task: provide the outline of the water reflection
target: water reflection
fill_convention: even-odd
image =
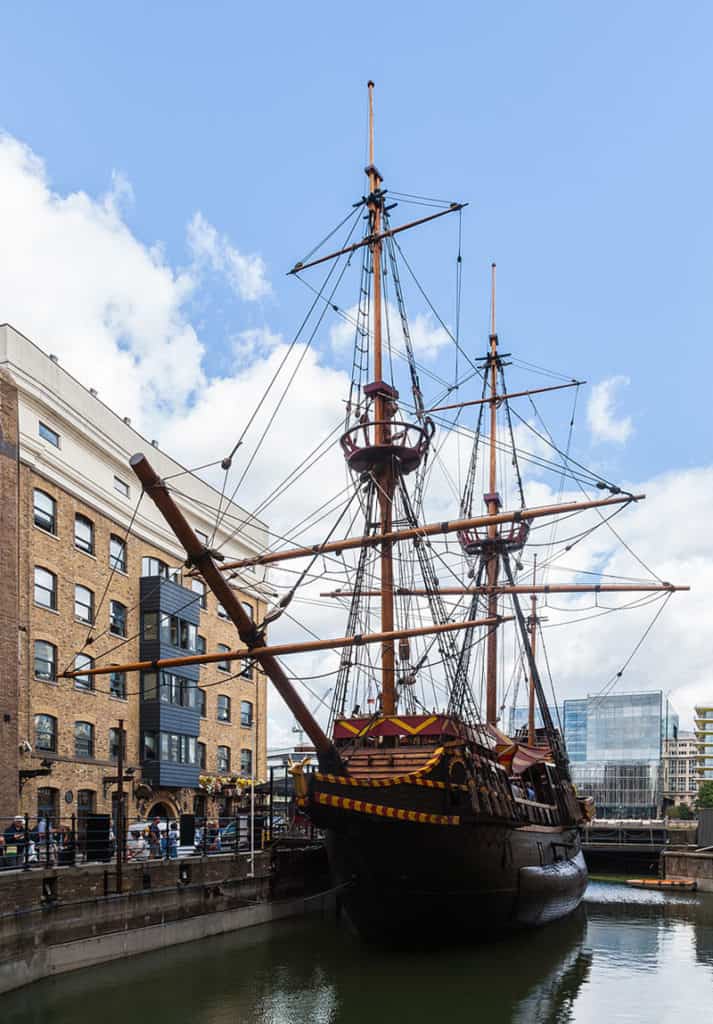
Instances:
[[[96,1024],[132,1024],[135,1019],[160,1024],[360,1024],[367,1018],[374,1024],[408,1019],[409,1024],[438,1021],[451,1014],[464,1024],[490,1020],[520,1024],[576,1024],[600,1021],[674,1022],[695,1014],[710,1000],[713,960],[713,898],[689,895],[671,896],[594,883],[590,888],[584,905],[574,917],[539,931],[522,933],[507,940],[466,949],[387,954],[364,947],[333,920],[298,921],[209,940],[51,980],[0,999],[0,1018],[4,1024]]]

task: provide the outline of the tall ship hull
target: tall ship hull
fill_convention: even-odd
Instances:
[[[335,731],[339,737],[354,729],[360,738],[341,747],[345,774],[317,771],[307,776],[300,767],[294,768],[300,805],[326,833],[329,855],[341,904],[358,932],[368,940],[413,943],[475,938],[480,934],[548,923],[572,912],[581,900],[588,880],[577,822],[587,811],[550,761],[549,751],[500,742],[504,737],[484,732],[482,743],[456,737],[467,730],[453,718],[408,716],[403,718],[337,721]],[[516,758],[527,775],[514,778],[507,769]],[[378,747],[394,735],[401,741],[398,747]],[[438,729],[438,742],[427,742]],[[520,787],[528,782],[529,799]]]

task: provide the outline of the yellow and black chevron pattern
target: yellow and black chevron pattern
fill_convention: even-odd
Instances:
[[[349,811],[416,823],[439,825],[460,825],[460,816],[441,815],[402,809],[376,804],[370,802],[343,797],[321,792],[316,792],[313,797],[314,801],[319,804]]]
[[[413,772],[399,776],[395,776],[385,779],[355,778],[348,776],[341,776],[328,773],[315,772],[314,778],[318,781],[344,785],[377,788],[391,787],[397,785],[410,784],[442,789],[449,788],[444,782],[424,779],[423,776],[433,769],[439,762],[445,753],[445,747],[439,747],[428,761],[420,768]],[[454,786],[450,788],[461,788],[466,789],[467,787]]]

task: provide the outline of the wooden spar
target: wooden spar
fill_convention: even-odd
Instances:
[[[187,553],[189,561],[200,569],[203,578],[224,608],[236,627],[241,640],[249,648],[257,646],[262,640],[233,590],[217,568],[210,554],[197,537],[181,511],[176,505],[165,484],[157,475],[143,454],[134,454],[130,460],[130,465],[139,479],[144,490],[157,506]],[[256,660],[273,683],[298,723],[308,735],[318,753],[326,755],[331,754],[338,761],[336,750],[306,706],[282,668],[271,653],[256,654]]]
[[[541,594],[575,593],[666,592],[689,591],[689,585],[679,586],[665,582],[658,584],[530,584],[512,586],[507,584],[497,585],[495,589],[498,594]],[[478,594],[486,594],[490,591],[487,585],[470,587],[440,587],[432,591],[426,589],[397,587],[394,592],[396,596],[409,596],[426,597],[432,594],[443,596],[454,596]],[[320,597],[344,598],[353,596],[353,591],[338,590],[329,592],[321,592]],[[363,597],[378,596],[379,591],[366,590],[358,592]]]
[[[581,380],[575,380],[559,385],[549,386],[521,391],[508,393],[475,400],[462,402],[435,407],[425,410],[426,414],[485,404],[494,402],[499,403],[507,399],[516,398],[579,386],[586,384],[588,382]]]
[[[374,382],[378,387],[374,396],[375,426],[375,445],[386,445],[390,443],[394,404],[381,384],[383,375],[382,344],[382,212],[383,198],[380,190],[382,179],[374,163],[374,82],[368,81],[369,110],[369,165],[366,169],[369,179],[369,195],[367,205],[370,216],[370,250],[372,258],[373,332],[373,356]],[[381,632],[389,638],[394,629],[393,568],[393,554],[391,542],[384,541],[380,551],[381,619]],[[380,528],[383,536],[392,533],[392,515],[395,478],[391,460],[387,460],[378,474],[378,501],[380,513]],[[396,712],[395,669],[395,651],[393,639],[386,639],[382,645],[381,656],[382,678],[382,709],[384,714],[391,715]]]
[[[535,685],[534,674],[531,668],[529,679],[528,722],[528,743],[531,747],[535,745],[536,732],[535,727]],[[530,635],[530,644],[533,664],[535,661],[536,654],[537,602],[537,593],[533,591],[531,598]],[[533,556],[533,588],[536,584],[536,568],[537,554]]]
[[[611,505],[643,500],[646,496],[626,494],[584,502],[579,502],[533,508],[424,525],[388,533],[347,538],[328,543],[276,552],[270,552],[254,557],[223,563],[218,567],[222,572],[259,565],[270,564],[302,557],[311,557],[324,553],[331,553],[378,545],[384,542],[397,543],[417,538],[462,531],[485,526],[533,520],[544,516],[571,513]]]
[[[371,245],[377,242],[380,244],[384,239],[441,217],[447,214],[461,210],[466,207],[468,203],[452,203],[448,208],[431,215],[420,218],[381,232],[377,235],[371,235],[342,249],[330,253],[314,260],[304,263],[298,263],[287,273],[292,275],[330,260],[355,251],[367,245]]]
[[[212,664],[221,661],[231,661],[250,658],[260,661],[264,658],[299,653],[304,653],[377,643],[411,637],[456,631],[468,628],[496,626],[501,621],[512,621],[511,617],[497,620],[487,618],[426,626],[367,634],[290,644],[262,646],[210,654],[187,655],[161,659],[140,661],[91,669],[67,671],[61,677],[70,679],[79,676],[97,676],[119,671],[152,671],[192,665]]]
[[[497,491],[497,403],[495,399],[497,392],[497,376],[499,363],[498,350],[498,339],[496,331],[496,266],[494,262],[491,266],[491,300],[490,347],[488,366],[490,381],[489,484],[489,492],[486,498],[488,512],[491,519],[498,514],[500,501]],[[486,722],[495,726],[498,720],[497,703],[497,659],[498,641],[497,630],[493,629],[488,635],[486,651]],[[500,558],[496,543],[498,535],[498,525],[491,520],[487,528],[490,547],[486,568],[488,587],[488,603],[487,612],[489,617],[497,617],[498,595],[494,588],[497,583]]]

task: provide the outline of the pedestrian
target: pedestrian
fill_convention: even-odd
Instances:
[[[169,859],[175,859],[178,857],[179,835],[177,823],[174,821],[170,823],[167,839]]]
[[[149,827],[149,839],[150,855],[152,859],[160,859],[161,855],[161,843],[160,818],[156,816]]]
[[[531,782],[527,781],[526,786],[526,793],[528,801],[536,801],[536,794]]]
[[[58,840],[58,864],[63,866],[70,865],[75,863],[75,845],[74,836],[71,828],[65,824],[60,830]]]
[[[129,832],[129,837],[126,844],[126,857],[127,861],[143,861],[148,859],[149,851],[140,826],[133,826]]]
[[[24,859],[27,842],[27,837],[25,829],[25,821],[22,815],[16,815],[12,822],[4,832],[4,858],[6,867],[16,867],[21,865]]]

